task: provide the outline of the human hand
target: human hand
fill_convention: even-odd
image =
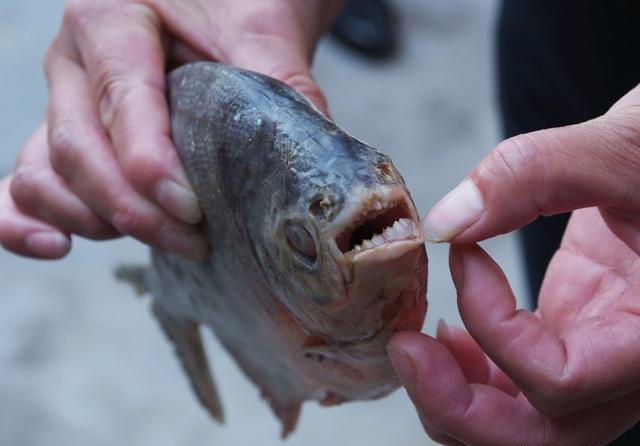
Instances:
[[[50,98],[45,121],[25,145],[14,174],[0,184],[0,242],[7,249],[26,256],[52,258],[63,257],[70,249],[70,233],[94,239],[104,239],[124,234],[192,259],[202,259],[207,253],[206,242],[197,224],[201,218],[201,212],[171,141],[168,109],[165,97],[165,67],[196,60],[213,60],[261,72],[286,82],[303,93],[326,113],[324,97],[312,78],[309,67],[316,42],[339,8],[341,1],[251,0],[240,2],[233,0],[69,0],[60,32],[47,53],[45,68],[49,82]]]
[[[479,446],[522,445],[602,445],[618,436],[640,419],[640,193],[640,89],[636,88],[602,117],[581,125],[527,134],[505,142],[486,158],[459,188],[435,207],[425,219],[427,235],[435,240],[452,241],[450,265],[458,293],[458,308],[469,333],[441,324],[436,339],[420,334],[400,333],[389,344],[390,355],[428,433],[443,444]],[[499,267],[473,242],[521,227],[541,214],[548,215],[591,206],[573,214],[560,248],[548,268],[535,314],[517,309],[513,295]]]

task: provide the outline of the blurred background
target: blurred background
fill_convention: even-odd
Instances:
[[[279,438],[279,426],[256,390],[212,337],[207,337],[208,351],[227,414],[226,426],[215,425],[196,402],[170,347],[148,311],[148,300],[136,298],[130,288],[115,281],[112,272],[119,263],[145,263],[147,248],[131,240],[97,243],[75,239],[72,253],[64,260],[52,263],[22,259],[0,250],[0,445],[181,445],[326,445],[411,446],[435,444],[428,440],[405,393],[401,390],[379,401],[349,404],[329,409],[306,403],[297,430],[284,444]],[[333,117],[345,130],[389,154],[404,177],[421,213],[426,212],[439,198],[456,185],[499,139],[494,93],[493,58],[493,29],[496,0],[391,0],[399,25],[399,46],[397,56],[383,63],[356,55],[329,38],[321,43],[315,63],[315,74],[328,97]],[[59,26],[64,0],[0,0],[0,176],[11,171],[17,151],[40,119],[46,103],[46,87],[41,67],[43,55]],[[447,246],[429,246],[429,312],[424,331],[432,334],[439,318],[460,326],[452,283],[447,268]],[[517,242],[514,236],[503,236],[483,244],[504,269],[519,297],[525,292]]]

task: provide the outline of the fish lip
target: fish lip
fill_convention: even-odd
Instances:
[[[335,340],[332,342],[333,346],[342,350],[347,350],[353,347],[361,347],[370,343],[377,343],[393,334],[393,328],[398,317],[396,317],[380,328],[373,333],[361,337],[343,340]]]
[[[383,262],[400,257],[405,254],[425,244],[425,240],[423,235],[417,235],[414,237],[385,243],[381,245],[356,253],[352,253],[352,252],[345,254],[345,258],[355,263],[372,260]]]
[[[345,260],[349,263],[384,253],[383,260],[397,257],[423,244],[425,240],[420,220],[414,205],[405,187],[384,185],[373,190],[362,189],[354,192],[356,205],[345,208],[326,231],[326,235],[333,240],[332,249],[334,257]],[[373,236],[381,234],[401,219],[405,220],[408,227],[405,238],[398,238],[380,243],[375,246],[357,249],[355,245],[371,239],[367,235]]]
[[[391,336],[395,332],[394,329],[398,317],[395,317],[383,326],[378,329],[374,332],[366,335],[355,338],[343,339],[328,339],[325,337],[314,337],[315,342],[302,346],[300,351],[304,354],[322,354],[325,356],[334,356],[336,360],[338,356],[347,354],[351,349],[360,349],[364,346],[383,342]]]
[[[398,321],[402,315],[398,314],[372,333],[355,338],[341,339],[328,339],[321,337],[317,337],[316,344],[304,345],[300,351],[304,354],[322,354],[325,356],[332,357],[336,360],[349,358],[350,359],[356,359],[363,354],[355,353],[364,351],[370,346],[379,346],[383,349],[372,354],[365,355],[370,358],[375,357],[379,357],[386,360],[386,351],[385,347],[388,341],[393,334],[399,331],[398,326]]]

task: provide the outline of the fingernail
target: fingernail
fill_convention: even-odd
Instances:
[[[437,326],[436,335],[436,339],[440,340],[446,344],[449,341],[450,337],[449,331],[448,327],[446,323],[443,319],[439,319]]]
[[[388,354],[391,362],[402,384],[407,388],[411,388],[415,386],[416,378],[416,370],[412,359],[407,352],[397,347],[388,347]]]
[[[61,234],[50,232],[39,232],[28,235],[25,241],[27,248],[34,252],[47,257],[60,257],[68,253],[71,247],[71,243],[69,239]]]
[[[179,255],[190,260],[197,261],[203,261],[209,256],[209,248],[207,239],[202,235],[183,231],[173,228],[165,228],[160,235],[160,242],[162,247],[166,250]]]
[[[155,193],[157,202],[165,209],[177,218],[188,224],[197,224],[202,218],[202,213],[197,198],[193,192],[189,189],[172,180],[165,179],[158,183]]]
[[[484,210],[484,206],[481,194],[475,185],[471,180],[467,179],[458,186],[437,203],[424,219],[423,224],[426,239],[431,242],[439,243],[446,242],[452,239],[468,228],[479,220]]]

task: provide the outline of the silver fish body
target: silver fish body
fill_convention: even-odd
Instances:
[[[153,297],[153,310],[172,341],[199,399],[215,417],[222,419],[222,411],[199,338],[199,325],[209,327],[267,399],[282,422],[284,436],[295,427],[302,401],[315,399],[325,405],[384,396],[399,386],[385,350],[390,335],[399,330],[421,330],[426,310],[427,259],[418,214],[399,173],[387,156],[350,136],[317,111],[305,98],[279,81],[254,73],[214,63],[193,63],[170,73],[168,84],[173,139],[203,209],[206,233],[211,246],[211,256],[198,264],[154,249],[152,267],[143,278]]]

